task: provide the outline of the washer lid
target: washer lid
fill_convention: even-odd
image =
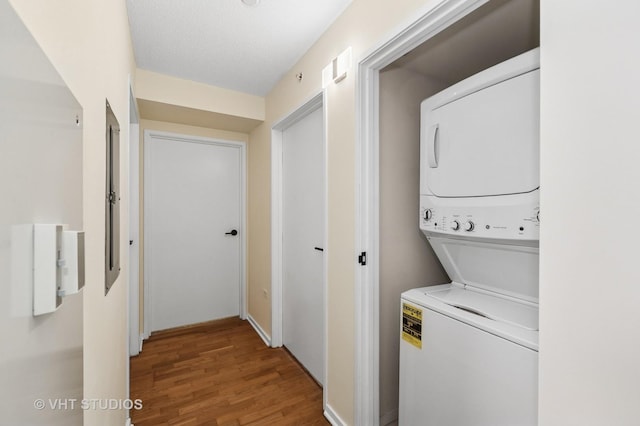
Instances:
[[[402,293],[401,298],[403,302],[407,302],[430,311],[447,316],[453,320],[462,322],[478,329],[503,338],[509,341],[537,351],[539,347],[539,334],[537,323],[537,304],[499,295],[479,289],[475,289],[453,282],[454,283],[412,289]],[[469,308],[454,306],[457,304],[468,307]],[[481,311],[485,316],[477,314]],[[454,289],[452,293],[447,292]]]
[[[527,330],[538,331],[538,308],[536,305],[519,302],[495,295],[495,296],[481,290],[477,290],[454,282],[450,288],[431,291],[426,291],[426,295],[434,298],[446,304],[492,320],[516,326]]]
[[[464,284],[471,287],[530,302],[538,303],[539,259],[537,241],[529,243],[532,245],[517,245],[502,243],[495,241],[490,242],[477,238],[470,237],[464,238],[425,232],[430,243],[440,261],[453,282]]]

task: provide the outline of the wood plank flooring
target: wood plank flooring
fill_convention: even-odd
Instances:
[[[323,417],[322,402],[322,389],[284,348],[268,348],[248,323],[236,317],[155,333],[146,342],[140,355],[131,358],[131,399],[142,399],[142,410],[131,410],[132,421],[136,426],[185,425],[325,425],[330,423]]]

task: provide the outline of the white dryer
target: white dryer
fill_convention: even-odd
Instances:
[[[399,424],[406,426],[532,426],[537,424],[539,190],[539,53],[536,49],[485,70],[425,100],[421,106],[421,136],[420,227],[452,280],[451,284],[415,289],[403,293],[401,302],[400,383]]]

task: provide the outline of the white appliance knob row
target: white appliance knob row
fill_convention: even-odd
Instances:
[[[469,221],[465,223],[464,228],[465,231],[469,231],[468,232],[473,230],[475,226],[473,222],[471,221]]]
[[[455,231],[459,230],[460,228],[460,224],[457,220],[453,220],[451,224],[451,229]]]

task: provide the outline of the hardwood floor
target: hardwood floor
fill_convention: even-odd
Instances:
[[[143,352],[131,359],[131,399],[142,399],[142,410],[131,410],[132,422],[137,426],[181,425],[329,425],[322,413],[322,390],[284,348],[268,348],[248,323],[236,317],[155,333],[144,344]]]

